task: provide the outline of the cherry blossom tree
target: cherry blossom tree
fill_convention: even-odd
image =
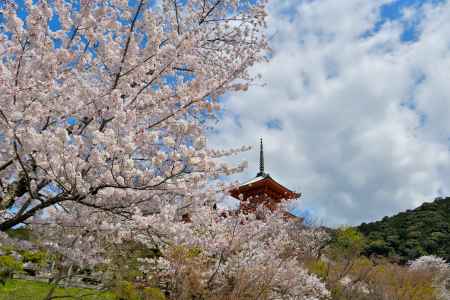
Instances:
[[[131,219],[137,207],[148,213],[158,212],[165,203],[177,203],[180,209],[198,204],[202,205],[213,199],[215,192],[224,189],[210,183],[221,176],[241,170],[244,165],[231,167],[217,162],[216,158],[246,149],[216,150],[206,148],[205,132],[207,122],[220,108],[218,97],[229,91],[244,91],[252,80],[248,72],[249,67],[263,59],[267,46],[264,31],[266,14],[264,1],[237,0],[191,0],[131,1],[118,0],[100,1],[26,1],[23,7],[11,1],[1,2],[0,38],[0,232],[46,215],[46,209],[51,207],[67,212],[81,206]]]
[[[69,276],[73,268],[106,266],[105,275],[121,265],[111,263],[111,251],[133,241],[160,253],[152,259],[141,257],[140,270],[145,284],[166,289],[171,299],[190,299],[184,287],[209,299],[248,299],[247,294],[256,299],[326,299],[329,295],[323,283],[303,267],[301,256],[317,256],[326,234],[297,228],[295,224],[285,220],[282,212],[268,213],[262,221],[251,214],[230,213],[226,217],[211,206],[229,186],[221,181],[222,176],[241,171],[246,165],[230,166],[219,161],[220,157],[236,154],[247,149],[215,150],[207,147],[205,135],[209,121],[220,110],[219,97],[227,92],[246,90],[253,79],[248,72],[251,66],[264,60],[268,48],[265,34],[265,1],[241,0],[79,1],[26,1],[23,7],[9,1],[1,3],[0,39],[0,232],[22,225],[31,225],[33,234],[38,236],[36,243],[58,257],[56,281]],[[189,210],[190,222],[183,222],[182,217]]]
[[[174,293],[174,299],[188,299],[190,295],[185,295],[186,291],[193,290],[197,291],[207,299],[327,299],[330,295],[324,284],[315,275],[311,275],[303,265],[302,259],[312,253],[316,254],[326,234],[319,229],[308,229],[298,230],[297,223],[285,220],[282,209],[274,213],[266,211],[265,218],[261,220],[254,215],[236,215],[225,218],[219,217],[207,208],[202,208],[193,215],[193,222],[189,226],[190,234],[182,234],[190,238],[180,240],[175,248],[169,245],[167,255],[159,259],[153,267],[160,268],[159,275],[169,280],[169,285]],[[185,255],[180,255],[180,249],[179,245],[183,245],[182,252],[187,250]],[[145,235],[141,238],[148,243],[150,239]],[[144,219],[143,228],[149,223]],[[320,235],[324,237],[320,240],[316,237]]]
[[[112,218],[97,218],[99,226],[86,226],[89,221],[78,218],[72,214],[65,214],[58,213],[50,216],[53,226],[51,230],[45,226],[34,226],[48,248],[60,253],[61,261],[56,278],[63,278],[71,275],[66,273],[70,266],[96,267],[103,264],[103,285],[118,286],[116,280],[128,280],[130,285],[139,286],[140,290],[157,289],[164,292],[169,299],[328,299],[330,294],[325,285],[318,277],[310,273],[302,263],[317,255],[329,235],[320,229],[299,227],[298,221],[287,221],[282,209],[275,212],[265,211],[264,219],[251,214],[221,212],[206,206],[198,207],[191,212],[191,222],[177,222],[177,205],[165,205],[159,214],[143,215],[139,212],[134,215],[132,220],[115,222]],[[136,257],[139,261],[139,269],[130,269],[131,260],[114,261],[114,256],[133,256],[133,252],[118,253],[116,249],[126,248],[132,243],[139,243],[141,249],[152,250],[152,255],[144,255]],[[132,270],[132,278],[125,276],[126,270]],[[114,249],[109,254],[107,249]]]

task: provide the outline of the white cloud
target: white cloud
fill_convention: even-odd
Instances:
[[[224,106],[227,112],[219,125],[219,133],[210,136],[210,144],[226,148],[250,143],[256,147],[260,136],[264,137],[267,171],[282,183],[304,194],[298,208],[312,210],[315,215],[329,225],[350,224],[373,220],[417,205],[449,191],[450,159],[448,141],[450,134],[450,22],[450,4],[416,6],[408,8],[402,19],[387,21],[377,32],[372,31],[379,20],[380,6],[390,1],[345,0],[291,1],[279,1],[273,0],[269,9],[270,16],[269,29],[272,35],[273,58],[270,63],[256,66],[253,72],[262,74],[265,85],[252,87],[247,93],[229,96]],[[417,41],[405,42],[400,39],[405,25],[414,16],[420,16],[417,29],[420,34]],[[255,175],[257,170],[257,150],[240,157],[249,161],[250,169],[240,177],[245,180]],[[275,121],[281,128],[267,128],[267,121]]]

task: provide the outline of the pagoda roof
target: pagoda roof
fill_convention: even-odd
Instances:
[[[241,184],[232,194],[236,195],[236,192],[240,193],[244,191],[249,190],[263,186],[267,186],[269,187],[281,195],[286,195],[286,199],[291,199],[298,198],[302,195],[299,193],[297,193],[291,190],[279,183],[275,180],[268,174],[259,174],[254,178]]]
[[[265,179],[265,176],[256,176],[256,177],[248,181],[241,184],[240,185],[239,187],[245,186],[251,184],[255,183],[261,180]]]

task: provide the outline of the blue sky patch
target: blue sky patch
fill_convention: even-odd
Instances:
[[[302,209],[301,209],[297,207],[293,209],[290,212],[296,216],[304,218],[305,223],[308,224],[314,223],[315,219],[315,215],[312,210],[306,209],[308,208]],[[316,223],[315,225],[317,225]]]
[[[404,19],[404,10],[408,8],[419,8],[426,4],[438,5],[446,2],[443,0],[397,0],[381,6],[379,15],[380,17],[372,30],[363,34],[361,38],[366,38],[380,31],[383,26],[384,25],[389,22],[393,22],[400,21],[403,26],[403,31],[400,37],[400,40],[405,43],[417,41],[420,37],[419,25],[420,25],[421,18],[413,18],[409,20]]]
[[[282,130],[282,124],[281,120],[274,118],[276,119],[272,119],[267,122],[266,121],[266,126],[269,130],[270,129]]]

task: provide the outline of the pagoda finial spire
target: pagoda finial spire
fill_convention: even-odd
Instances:
[[[257,176],[263,176],[265,175],[264,168],[264,159],[263,144],[263,140],[264,139],[260,138],[260,155],[259,170],[259,174],[258,172]]]

